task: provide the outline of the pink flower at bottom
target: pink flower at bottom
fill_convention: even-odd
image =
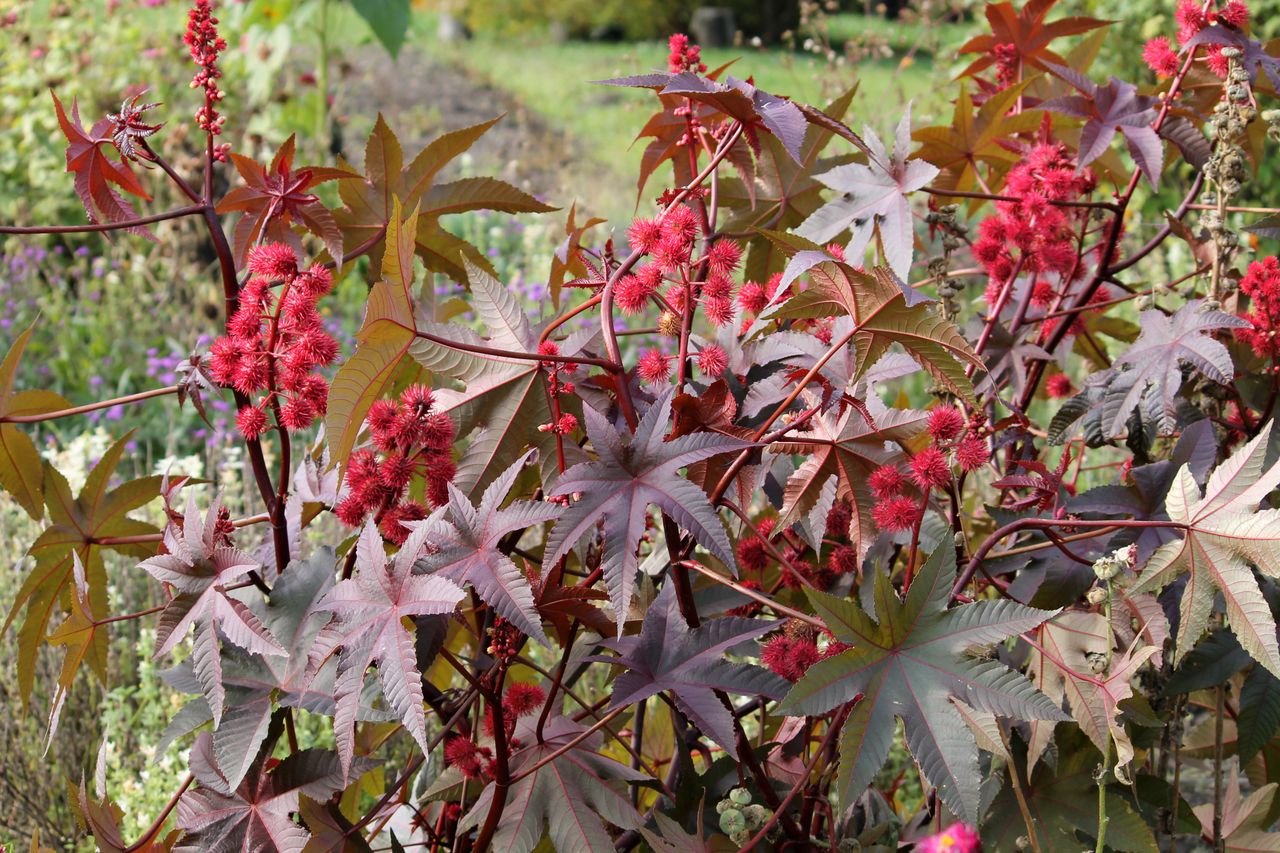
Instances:
[[[980,853],[982,848],[980,839],[976,830],[963,823],[954,823],[943,831],[918,842],[915,848],[916,853]]]

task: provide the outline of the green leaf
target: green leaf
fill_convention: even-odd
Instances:
[[[0,423],[0,485],[18,502],[31,518],[38,521],[43,518],[43,479],[41,458],[31,439],[16,424]],[[0,367],[0,421],[7,416],[22,416],[44,413],[68,407],[72,405],[60,395],[48,391],[38,390],[14,393],[13,387],[20,360],[34,329],[34,321],[14,342]]]
[[[1263,667],[1255,666],[1245,680],[1240,696],[1240,704],[1237,726],[1239,736],[1238,749],[1242,761],[1249,761],[1280,729],[1280,680]]]
[[[906,601],[899,598],[885,573],[875,575],[873,614],[853,602],[811,589],[806,591],[814,608],[838,640],[852,647],[813,665],[782,702],[781,711],[790,715],[822,714],[861,695],[841,733],[837,789],[840,805],[849,810],[887,759],[896,716],[903,721],[908,746],[924,774],[953,812],[970,824],[978,823],[980,778],[977,747],[972,734],[950,699],[954,698],[977,710],[1020,719],[1064,720],[1067,715],[1020,674],[995,661],[971,657],[967,652],[1034,628],[1055,614],[1006,600],[977,602],[947,609],[956,573],[954,548],[941,546],[933,553],[911,585]]]
[[[109,491],[108,483],[132,434],[128,433],[109,448],[89,474],[79,494],[73,497],[65,476],[46,462],[44,466],[45,499],[51,522],[27,551],[36,563],[19,590],[2,629],[7,631],[21,610],[25,614],[19,630],[18,667],[19,692],[26,700],[33,686],[37,653],[46,636],[54,611],[71,612],[75,558],[79,559],[85,569],[89,608],[95,615],[108,613],[106,573],[102,553],[105,548],[144,559],[156,551],[155,543],[101,545],[100,539],[159,533],[153,525],[129,518],[127,514],[158,497],[162,477],[155,476],[129,481]],[[86,655],[105,661],[107,650],[106,632],[96,633]]]
[[[1098,825],[1098,787],[1092,776],[1098,765],[1098,756],[1079,732],[1069,731],[1058,735],[1058,760],[1055,768],[1041,762],[1029,776],[1021,761],[1017,770],[1023,785],[1023,793],[1040,849],[1044,851],[1077,850],[1083,846],[1076,837],[1077,832],[1093,839]],[[1106,839],[1107,848],[1124,853],[1154,853],[1158,850],[1152,830],[1115,787],[1109,787],[1105,795],[1108,820]],[[1005,783],[995,798],[982,829],[982,837],[986,850],[1018,850],[1017,838],[1027,834],[1027,827],[1012,786]]]
[[[411,0],[350,0],[354,9],[368,24],[376,37],[393,58],[397,57],[400,50],[404,43],[411,20]]]

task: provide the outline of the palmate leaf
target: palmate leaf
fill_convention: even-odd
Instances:
[[[331,458],[334,465],[344,465],[356,443],[368,411],[375,401],[386,394],[394,383],[399,365],[415,339],[417,321],[413,296],[414,272],[414,238],[419,217],[416,209],[404,219],[398,199],[393,199],[384,241],[385,253],[380,265],[382,278],[370,289],[362,325],[356,337],[356,350],[340,367],[331,384],[325,423]],[[429,302],[419,306],[428,317],[433,313]]]
[[[580,495],[557,521],[547,541],[542,570],[547,571],[599,523],[603,522],[604,550],[601,565],[620,636],[633,594],[638,566],[637,547],[646,529],[647,508],[656,504],[714,556],[736,572],[736,564],[725,527],[701,488],[678,474],[680,468],[721,454],[751,448],[751,442],[711,433],[698,433],[664,441],[663,437],[671,412],[672,389],[668,389],[650,406],[627,443],[610,422],[590,407],[584,409],[586,430],[599,460],[575,464],[557,479],[549,490],[549,495]]]
[[[492,849],[510,853],[531,853],[546,834],[558,853],[608,853],[615,848],[601,821],[626,829],[636,828],[644,822],[618,782],[638,782],[647,776],[599,753],[603,737],[598,731],[568,751],[520,779],[506,793],[506,804],[493,839]],[[548,718],[539,741],[537,734],[537,714],[518,719],[514,737],[527,746],[511,754],[509,763],[512,776],[518,776],[580,737],[587,727],[559,715]],[[460,834],[480,824],[488,813],[495,793],[494,783],[490,783],[458,826]]]
[[[1189,574],[1179,603],[1180,617],[1173,661],[1178,664],[1205,631],[1218,594],[1222,594],[1230,627],[1246,652],[1274,674],[1280,676],[1280,648],[1277,644],[1275,619],[1253,576],[1252,566],[1268,577],[1280,577],[1280,509],[1254,510],[1280,484],[1280,462],[1264,470],[1264,461],[1272,425],[1269,421],[1258,435],[1214,470],[1203,492],[1186,464],[1180,469],[1166,499],[1167,512],[1172,522],[1184,525],[1181,540],[1164,544],[1154,553],[1132,588],[1132,592],[1157,591],[1185,573]]]
[[[1234,759],[1224,769],[1228,780],[1223,800],[1222,817],[1222,835],[1225,841],[1224,850],[1228,853],[1262,853],[1266,851],[1280,851],[1280,833],[1267,831],[1272,821],[1268,819],[1277,790],[1280,786],[1275,783],[1265,784],[1253,791],[1246,797],[1242,795],[1240,783],[1241,774]],[[1214,804],[1210,802],[1193,808],[1203,827],[1213,827]],[[1210,833],[1206,833],[1206,840],[1213,841]]]
[[[44,492],[42,460],[31,439],[15,424],[2,422],[5,417],[33,415],[71,407],[70,403],[61,395],[45,390],[14,391],[14,384],[20,361],[34,329],[34,321],[13,343],[0,366],[0,484],[34,521],[42,520],[44,511]]]
[[[837,639],[852,647],[812,666],[782,702],[782,711],[792,715],[822,714],[861,695],[840,734],[839,803],[847,811],[886,761],[893,738],[895,717],[902,719],[910,752],[949,809],[971,825],[979,822],[979,773],[976,742],[950,699],[954,698],[977,710],[1020,719],[1065,720],[1067,716],[1020,674],[995,661],[970,657],[967,652],[1034,628],[1055,614],[1005,600],[977,602],[947,609],[956,574],[954,548],[939,547],[913,580],[905,602],[897,596],[885,572],[875,575],[874,613],[867,613],[854,602],[807,588],[812,605]]]
[[[966,365],[982,370],[983,364],[959,330],[926,305],[919,304],[921,298],[890,271],[880,266],[867,273],[810,249],[794,253],[789,270],[807,272],[808,287],[760,314],[763,320],[849,316],[857,327],[851,342],[856,354],[856,368],[847,380],[853,382],[869,370],[896,344],[901,347],[937,381],[953,393],[967,401],[973,401],[973,385],[966,373]]]
[[[745,663],[730,662],[723,658],[728,650],[778,627],[777,623],[734,617],[724,617],[705,621],[697,628],[689,630],[679,611],[672,583],[665,584],[655,602],[648,608],[639,635],[603,641],[603,645],[619,653],[617,658],[603,657],[593,658],[626,667],[626,671],[614,681],[611,708],[622,708],[663,692],[669,693],[678,707],[700,730],[736,759],[738,755],[731,713],[714,691],[779,699],[787,692],[788,682],[766,669]]]
[[[800,150],[799,162],[788,154],[779,141],[771,136],[762,139],[753,175],[721,178],[718,197],[722,208],[728,215],[723,228],[727,231],[748,233],[744,275],[747,280],[762,282],[785,267],[787,255],[775,243],[756,229],[787,231],[802,223],[823,204],[823,185],[815,179],[814,174],[852,162],[853,154],[824,156],[824,152],[838,135],[834,129],[821,124],[807,111],[811,124]],[[819,113],[810,107],[812,112],[837,125],[846,115],[856,90],[856,86],[847,90]]]
[[[555,209],[510,185],[490,178],[467,178],[444,184],[435,183],[442,169],[472,146],[501,117],[441,135],[422,149],[407,166],[397,137],[380,113],[365,147],[364,176],[349,171],[337,186],[344,206],[332,214],[341,232],[340,251],[353,252],[367,246],[370,259],[369,280],[376,281],[382,277],[383,236],[392,221],[396,199],[407,209],[417,208],[421,212],[414,231],[415,249],[429,271],[442,273],[460,282],[466,282],[462,261],[464,257],[492,272],[482,253],[466,242],[445,232],[439,223],[441,216],[488,208],[508,213],[547,212]]]
[[[1224,384],[1230,382],[1233,372],[1232,360],[1226,347],[1206,333],[1221,329],[1249,328],[1246,320],[1218,311],[1203,311],[1201,300],[1190,300],[1170,317],[1155,309],[1140,313],[1141,335],[1115,362],[1120,369],[1110,383],[1102,402],[1103,427],[1109,436],[1123,435],[1131,412],[1137,408],[1157,424],[1162,433],[1171,433],[1177,426],[1177,397],[1183,383],[1182,367],[1185,363],[1210,380]]]
[[[303,254],[301,242],[293,229],[296,224],[319,238],[333,257],[341,259],[342,247],[341,234],[332,214],[311,191],[322,183],[355,176],[347,170],[323,167],[294,168],[295,137],[291,135],[266,165],[232,152],[230,156],[244,184],[228,191],[216,207],[219,213],[242,212],[234,233],[236,259],[241,266],[246,262],[249,249],[263,241],[283,242],[293,246],[299,255]]]
[[[114,161],[104,153],[103,146],[113,145],[111,134],[112,122],[106,118],[100,119],[87,131],[81,126],[77,103],[73,101],[71,116],[67,115],[60,100],[51,91],[60,128],[68,142],[66,157],[67,171],[75,175],[75,191],[80,198],[91,221],[97,223],[113,223],[135,218],[137,214],[131,204],[116,188],[147,201],[152,199],[125,160]],[[128,231],[153,239],[150,231],[144,226],[135,226]]]
[[[1050,69],[1080,91],[1082,95],[1066,95],[1041,103],[1040,108],[1084,119],[1077,155],[1078,167],[1082,169],[1106,152],[1117,132],[1123,135],[1134,162],[1153,187],[1157,187],[1164,160],[1163,141],[1151,125],[1156,116],[1157,98],[1139,95],[1136,86],[1112,76],[1106,86],[1099,86],[1072,68],[1050,63]]]
[[[484,490],[478,505],[474,505],[457,487],[449,483],[449,503],[423,521],[406,523],[412,530],[422,531],[429,548],[417,565],[435,576],[449,579],[460,586],[467,584],[501,616],[511,622],[523,633],[549,646],[535,603],[534,593],[529,580],[508,554],[499,550],[500,541],[510,534],[552,520],[561,514],[563,508],[553,503],[516,500],[504,507],[503,503],[531,453],[508,468]]]
[[[938,175],[940,169],[924,160],[908,160],[911,137],[911,109],[909,104],[898,126],[892,155],[887,151],[876,133],[869,126],[863,130],[871,152],[866,164],[847,164],[815,176],[816,180],[839,194],[805,220],[795,233],[818,243],[826,243],[848,229],[852,234],[846,248],[847,257],[855,262],[862,259],[874,235],[878,233],[887,265],[900,277],[906,278],[910,271],[915,239],[911,210],[906,195],[926,185]]]
[[[1081,848],[1077,833],[1094,839],[1098,825],[1098,785],[1094,779],[1099,757],[1080,732],[1063,728],[1057,736],[1057,766],[1042,763],[1033,769],[1019,760],[1017,770],[1023,788],[1022,793],[1040,849],[1044,851],[1073,850]],[[1106,839],[1107,849],[1128,853],[1157,853],[1158,848],[1151,828],[1118,789],[1109,787],[1104,795],[1108,819]],[[1027,825],[1012,786],[1006,783],[1000,789],[981,828],[985,849],[1002,851],[1018,849],[1018,838],[1027,834]],[[1015,747],[1014,760],[1021,757]]]
[[[1016,52],[1022,67],[1045,69],[1048,62],[1065,64],[1066,60],[1048,47],[1055,39],[1079,34],[1110,24],[1108,21],[1085,17],[1067,17],[1048,22],[1044,20],[1058,0],[1028,0],[1022,8],[1016,11],[1012,2],[990,3],[985,6],[985,14],[992,32],[974,37],[960,47],[958,53],[982,53],[959,76],[972,76],[993,65],[996,61],[995,50],[997,46],[1010,45]]]
[[[73,496],[65,476],[45,461],[43,483],[51,523],[27,550],[35,565],[22,583],[2,629],[7,630],[20,612],[26,611],[19,631],[18,664],[19,689],[24,698],[29,696],[33,685],[36,656],[56,608],[71,611],[75,554],[84,566],[91,612],[106,615],[108,608],[106,575],[102,552],[105,548],[140,559],[153,555],[155,544],[139,543],[104,545],[99,542],[106,537],[129,537],[160,532],[153,525],[127,517],[129,512],[143,506],[158,496],[162,477],[154,476],[128,481],[111,490],[107,487],[131,434],[126,434],[108,448],[88,475],[78,495]],[[105,662],[107,650],[106,632],[96,633],[89,654],[92,660]]]
[[[285,757],[268,770],[270,754],[284,727],[277,715],[260,750],[252,757],[248,772],[237,786],[230,783],[218,761],[209,733],[200,734],[191,751],[190,766],[198,785],[184,794],[177,806],[177,824],[185,833],[174,853],[247,853],[253,851],[280,853],[301,853],[311,834],[292,818],[299,808],[301,794],[322,802],[344,787],[345,770],[330,750],[306,749]]]
[[[553,306],[559,309],[562,289],[566,279],[585,277],[588,273],[588,269],[582,258],[582,241],[586,232],[595,226],[605,223],[606,219],[590,217],[580,224],[577,223],[576,203],[571,206],[564,228],[565,239],[561,242],[553,253],[547,285],[552,299]]]
[[[1242,32],[1225,26],[1215,25],[1199,30],[1183,47],[1184,52],[1202,45],[1216,45],[1233,47],[1240,51],[1239,62],[1248,74],[1251,84],[1256,84],[1259,72],[1265,73],[1273,88],[1280,91],[1280,59],[1267,53],[1265,46],[1256,40],[1251,39]]]
[[[885,447],[887,442],[903,443],[924,432],[928,427],[929,412],[893,408],[880,414],[871,425],[855,407],[848,407],[842,414],[822,413],[810,420],[811,430],[793,433],[789,440],[771,445],[770,449],[779,453],[804,455],[804,460],[786,483],[783,504],[778,523],[780,530],[808,515],[819,503],[820,496],[828,481],[834,477],[836,497],[850,502],[851,518],[848,536],[857,549],[860,561],[865,556],[877,534],[871,515],[875,500],[866,482],[875,469],[894,460],[896,452]],[[825,513],[820,524],[818,518],[812,521],[820,531],[825,522]]]
[[[758,148],[758,133],[764,131],[776,137],[791,157],[798,161],[808,122],[805,113],[788,100],[762,91],[750,82],[727,76],[725,83],[690,72],[659,72],[643,75],[598,81],[604,85],[654,89],[660,97],[675,96],[711,107],[715,113],[740,122],[744,128],[744,135]]]
[[[72,792],[81,817],[99,853],[169,853],[181,833],[177,829],[165,834],[159,833],[133,843],[126,839],[120,827],[120,823],[124,815],[122,809],[99,791],[97,799],[90,795],[86,780],[82,777],[79,785],[74,787]],[[54,851],[39,847],[34,843],[38,838],[33,841],[30,853],[54,853]]]
[[[283,655],[288,654],[244,602],[230,595],[227,587],[261,567],[259,563],[241,551],[218,541],[216,530],[220,502],[214,500],[203,519],[190,496],[181,527],[170,521],[163,536],[167,552],[142,562],[139,566],[158,580],[173,587],[175,594],[160,615],[160,624],[156,637],[156,656],[168,654],[186,637],[189,628],[194,628],[194,643],[191,657],[195,676],[202,685],[216,727],[222,718],[225,695],[222,674],[219,634],[246,651],[262,654]]]
[[[1118,716],[1120,703],[1132,696],[1132,680],[1136,673],[1159,649],[1151,645],[1131,647],[1122,654],[1113,655],[1108,666],[1100,672],[1092,663],[1111,653],[1112,639],[1111,628],[1102,614],[1069,610],[1041,625],[1037,631],[1041,649],[1032,649],[1029,670],[1034,684],[1041,692],[1060,703],[1065,699],[1072,714],[1081,729],[1102,753],[1114,747],[1114,771],[1121,782],[1129,779],[1129,765],[1134,755],[1132,742]],[[1032,769],[1052,738],[1052,723],[1032,721],[1027,765]]]
[[[555,435],[537,429],[552,419],[548,401],[548,385],[539,361],[475,353],[447,345],[453,341],[465,347],[487,347],[495,350],[528,354],[538,352],[538,333],[513,292],[479,267],[465,261],[475,314],[489,337],[483,338],[463,324],[422,324],[418,330],[436,339],[420,336],[409,348],[414,360],[435,375],[460,381],[465,389],[441,388],[435,392],[437,411],[448,413],[457,423],[460,437],[477,430],[458,465],[454,485],[474,496],[524,455],[531,444],[550,454],[555,454]],[[573,335],[558,344],[560,356],[580,355],[595,333]]]
[[[1143,521],[1168,521],[1164,500],[1182,465],[1187,464],[1198,483],[1202,481],[1216,460],[1217,445],[1214,439],[1212,422],[1206,419],[1190,425],[1183,430],[1168,459],[1132,467],[1128,478],[1132,483],[1098,486],[1070,499],[1067,505],[1068,511],[1086,517],[1125,517]],[[1159,546],[1179,538],[1176,529],[1159,527],[1122,529],[1111,541],[1112,549],[1133,543],[1136,547],[1135,563],[1142,566]]]
[[[966,87],[961,87],[952,120],[949,124],[927,127],[915,131],[911,137],[922,144],[916,156],[937,166],[942,172],[934,182],[937,187],[966,191],[979,187],[979,164],[987,165],[989,171],[988,184],[994,184],[1021,159],[1017,146],[1009,144],[1015,135],[1034,131],[1041,126],[1042,113],[1028,109],[1010,116],[1009,111],[1028,85],[1024,82],[1014,84],[991,96],[975,111],[972,97]]]
[[[333,586],[336,558],[332,549],[320,548],[307,560],[293,560],[275,583],[267,601],[255,593],[246,596],[249,609],[288,655],[252,654],[233,646],[222,646],[222,685],[227,693],[226,708],[219,726],[212,732],[214,752],[223,774],[232,786],[238,786],[266,733],[275,704],[333,716],[335,708],[333,690],[337,663],[333,658],[315,674],[308,669],[309,654],[317,634],[329,621],[329,615],[314,608]],[[199,697],[187,703],[171,721],[156,748],[161,754],[170,742],[213,720],[207,700]],[[161,675],[170,686],[188,693],[204,693],[195,673],[191,658]]]
[[[53,740],[62,708],[71,689],[81,664],[88,660],[99,679],[105,683],[106,679],[105,660],[100,656],[92,654],[95,635],[99,624],[95,619],[89,600],[89,589],[83,566],[77,554],[72,552],[74,582],[71,608],[66,619],[48,638],[49,645],[66,647],[66,653],[51,701],[45,747],[46,751]]]
[[[316,606],[316,610],[331,612],[335,619],[318,634],[309,657],[315,669],[332,655],[338,653],[334,728],[343,774],[348,773],[352,764],[355,742],[354,728],[366,671],[375,663],[386,701],[426,753],[428,749],[421,678],[412,637],[403,624],[406,617],[450,614],[466,594],[449,579],[412,574],[412,566],[423,548],[427,532],[423,527],[413,531],[390,562],[386,557],[382,539],[371,519],[360,533],[354,576],[338,583]]]

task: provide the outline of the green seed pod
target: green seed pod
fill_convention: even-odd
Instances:
[[[719,823],[720,829],[727,834],[731,834],[743,831],[746,827],[746,822],[742,812],[735,809],[724,811],[720,816]]]
[[[743,787],[739,787],[732,789],[727,796],[735,803],[741,805],[747,805],[751,803],[753,798],[749,790]]]
[[[728,799],[722,799],[716,803],[716,810],[718,814],[722,814],[728,810],[736,808],[736,804]]]
[[[771,816],[771,811],[764,806],[759,804],[751,804],[743,810],[748,826],[754,831],[758,831]]]

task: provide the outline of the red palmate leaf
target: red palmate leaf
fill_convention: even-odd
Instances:
[[[959,53],[979,53],[983,54],[962,71],[960,76],[973,76],[997,62],[996,47],[1011,46],[1023,69],[1028,67],[1045,69],[1047,61],[1062,64],[1066,61],[1049,47],[1054,40],[1065,36],[1078,35],[1109,24],[1109,21],[1086,17],[1064,17],[1048,23],[1045,19],[1058,0],[1029,0],[1020,10],[1015,10],[1012,2],[990,3],[985,6],[985,14],[992,31],[972,38],[959,49]]]
[[[241,212],[242,216],[235,229],[235,250],[238,263],[245,263],[249,249],[261,242],[282,242],[293,246],[300,256],[303,252],[301,242],[293,228],[299,226],[321,239],[332,257],[342,258],[342,234],[332,215],[311,190],[323,183],[357,176],[348,170],[322,167],[294,168],[295,138],[290,136],[267,165],[235,153],[229,154],[244,184],[229,190],[216,207],[219,213]]]
[[[104,146],[115,146],[112,135],[114,124],[109,118],[100,119],[87,131],[81,126],[77,102],[73,101],[70,118],[56,94],[51,91],[60,127],[68,143],[66,154],[67,171],[75,175],[75,190],[84,205],[90,220],[96,223],[120,222],[136,217],[136,211],[127,199],[120,195],[115,187],[149,202],[151,197],[126,162],[113,160],[104,153]],[[127,230],[149,237],[153,236],[144,226],[138,226]]]

